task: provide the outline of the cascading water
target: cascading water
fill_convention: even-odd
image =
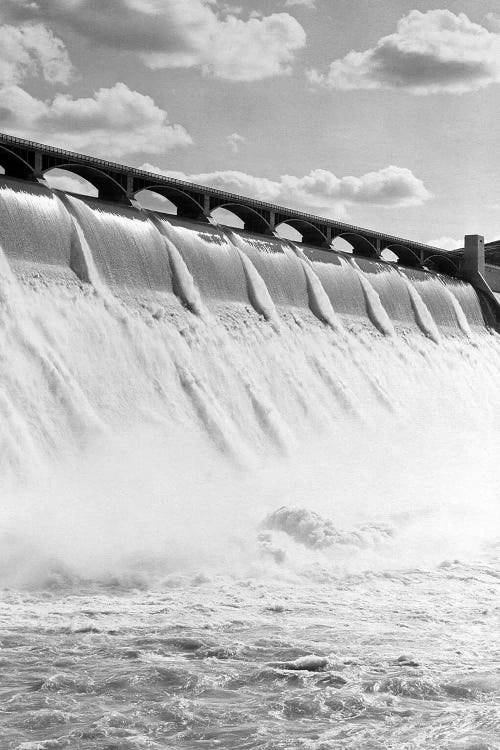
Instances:
[[[476,293],[464,282],[268,238],[50,191],[11,183],[0,188],[0,431],[2,634],[4,720],[0,735],[1,748],[294,748],[495,748],[500,731],[500,683],[492,655],[498,572],[498,490],[495,473],[499,443],[500,343],[486,327]]]

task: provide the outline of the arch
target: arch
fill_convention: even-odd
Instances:
[[[384,250],[389,250],[397,256],[397,263],[409,267],[422,267],[422,263],[420,258],[414,250],[404,245],[397,243],[384,246]]]
[[[219,208],[223,208],[230,211],[243,221],[245,230],[262,234],[273,234],[273,229],[268,221],[264,217],[251,207],[243,204],[229,202],[214,206],[212,210]]]
[[[58,164],[44,170],[44,174],[55,167],[56,165],[58,169],[70,171],[82,177],[95,186],[98,191],[98,195],[100,199],[132,205],[126,193],[126,190],[115,180],[111,176],[96,168],[85,164],[69,163]]]
[[[61,170],[57,167],[48,168],[44,173],[44,179],[51,189],[58,190],[79,195],[85,195],[93,197],[98,197],[98,190],[96,186],[81,176],[67,170]]]
[[[133,198],[140,208],[157,212],[169,215],[177,215],[177,207],[173,204],[171,200],[154,191],[151,190],[147,189],[141,189],[135,192]]]
[[[381,250],[380,259],[384,261],[389,263],[396,264],[398,263],[398,257],[391,249],[385,248]]]
[[[314,224],[304,219],[291,217],[283,220],[277,226],[285,224],[297,230],[302,236],[302,242],[310,245],[322,247],[328,247],[331,243],[327,238],[327,236]]]
[[[213,209],[211,213],[211,221],[218,225],[235,229],[244,230],[245,226],[242,219],[231,211],[225,208],[219,206],[219,207]]]
[[[335,235],[334,240],[338,238],[343,239],[350,243],[353,248],[354,254],[366,257],[379,258],[380,254],[372,243],[363,235],[353,232],[348,231]]]
[[[336,252],[346,253],[350,254],[354,254],[354,249],[352,245],[346,240],[342,237],[334,237],[331,244],[330,249]]]
[[[275,226],[275,236],[282,239],[296,243],[302,243],[302,236],[300,232],[294,227],[288,223],[283,222]]]
[[[452,276],[457,275],[459,270],[458,263],[451,259],[445,254],[434,254],[425,258],[424,262],[424,266],[439,273],[441,273]]]
[[[203,206],[193,197],[181,189],[171,186],[163,184],[152,184],[143,186],[134,193],[134,197],[144,190],[155,192],[169,200],[177,209],[177,216],[207,222],[210,221],[205,213]]]
[[[36,181],[35,173],[33,167],[27,162],[15,153],[1,145],[0,148],[0,162],[4,168],[6,177],[15,177],[23,179],[29,179]]]

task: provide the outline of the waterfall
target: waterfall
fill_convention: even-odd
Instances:
[[[476,446],[496,434],[495,415],[500,405],[497,383],[500,364],[498,337],[487,330],[476,293],[468,284],[365,259],[350,260],[330,252],[282,241],[85,198],[55,194],[43,186],[5,187],[0,188],[0,477],[4,491],[3,528],[35,537],[52,552],[93,562],[145,547],[164,554],[172,538],[196,537],[200,547],[223,548],[218,529],[251,523],[284,504],[330,507],[340,517],[387,504],[406,512],[418,495],[423,506],[441,502],[449,484],[448,471],[463,475],[469,441]],[[408,472],[419,477],[417,491],[408,486]],[[477,460],[470,475],[482,487]]]

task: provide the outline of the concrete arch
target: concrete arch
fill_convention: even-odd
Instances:
[[[383,248],[393,252],[398,258],[398,263],[405,266],[419,268],[417,267],[422,267],[422,263],[417,253],[408,247],[398,243],[394,243],[386,246]]]
[[[221,208],[228,210],[234,214],[243,221],[245,230],[262,234],[273,234],[273,229],[269,223],[264,217],[251,207],[244,204],[227,202],[229,203],[222,203],[213,207],[212,211]]]
[[[50,170],[55,168],[72,172],[82,177],[95,186],[98,191],[98,195],[100,199],[132,205],[127,195],[126,190],[115,180],[109,175],[97,168],[87,165],[75,163],[66,163],[62,164],[58,164],[44,170],[44,174]]]
[[[134,193],[134,197],[144,190],[148,190],[156,193],[168,199],[176,206],[178,215],[185,218],[208,222],[209,220],[205,213],[203,206],[197,200],[187,193],[180,189],[172,186],[153,183],[142,187]]]
[[[380,255],[375,246],[363,235],[353,232],[346,231],[336,235],[333,239],[341,238],[350,243],[353,248],[353,253],[364,257],[379,258]]]
[[[299,232],[302,236],[302,241],[306,244],[322,247],[326,247],[330,245],[330,243],[325,235],[319,228],[309,221],[299,218],[290,217],[285,219],[278,224],[276,228],[284,224],[291,226]]]
[[[9,177],[15,177],[23,179],[31,179],[36,182],[36,179],[33,167],[27,162],[15,153],[1,145],[0,148],[0,163],[3,167],[5,171],[5,175]]]
[[[454,276],[458,274],[459,270],[458,261],[454,261],[445,254],[436,254],[425,257],[424,266],[428,267],[431,270],[448,275]]]

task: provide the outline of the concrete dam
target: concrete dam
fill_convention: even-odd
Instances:
[[[234,303],[246,305],[265,317],[279,317],[280,310],[306,309],[326,324],[335,319],[365,320],[384,333],[399,328],[415,329],[432,338],[441,330],[467,333],[471,328],[499,326],[500,265],[495,267],[494,247],[489,258],[481,237],[467,236],[464,249],[449,253],[415,242],[199,186],[4,135],[0,137],[0,164],[5,172],[0,177],[0,243],[5,257],[13,272],[25,282],[41,274],[55,282],[106,285],[110,292],[134,305],[148,304],[171,294],[193,309],[193,293],[207,307]],[[43,181],[45,171],[55,168],[70,170],[90,181],[99,193],[95,198],[50,189]],[[178,211],[174,216],[134,206],[134,195],[147,188],[170,199]],[[244,222],[243,230],[215,224],[210,213],[218,207],[228,208]],[[284,222],[302,233],[302,243],[276,237],[274,228]],[[350,243],[352,252],[333,250],[331,242],[340,237]],[[384,260],[385,250],[390,250],[395,261]]]
[[[5,136],[0,140],[0,383],[0,555],[3,728],[1,748],[196,748],[445,747],[453,750],[494,747],[500,729],[497,707],[500,687],[495,647],[498,626],[500,389],[499,250],[474,234],[451,254],[416,242]],[[94,197],[49,188],[47,172],[54,167],[71,171],[95,185]],[[146,186],[171,200],[176,214],[141,208],[136,197]],[[245,226],[236,230],[213,221],[218,207],[229,207]],[[302,242],[277,237],[279,224],[294,226]]]

